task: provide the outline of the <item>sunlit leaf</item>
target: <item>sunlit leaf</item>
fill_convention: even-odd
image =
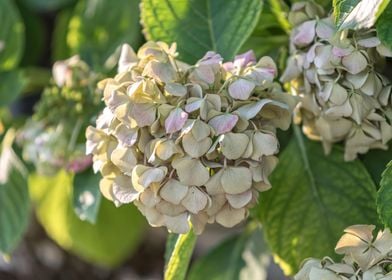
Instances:
[[[180,58],[188,62],[194,62],[201,58],[208,51],[215,51],[219,53],[226,59],[232,59],[249,36],[256,25],[260,14],[262,1],[258,0],[245,0],[241,1],[233,0],[195,0],[187,1],[183,0],[179,1],[169,0],[142,0],[142,5],[141,16],[144,28],[145,37],[149,40],[161,40],[168,43],[177,42],[180,55]]]

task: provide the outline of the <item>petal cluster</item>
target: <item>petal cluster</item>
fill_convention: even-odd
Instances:
[[[392,263],[391,252],[392,254],[392,235],[389,229],[383,231],[379,231],[375,237],[373,233],[375,226],[371,225],[354,225],[345,229],[344,234],[338,242],[335,249],[336,253],[344,255],[343,260],[339,263],[335,263],[332,259],[327,257],[322,260],[314,259],[309,259],[305,261],[301,269],[294,277],[295,280],[317,280],[321,279],[342,280],[366,280],[370,279],[379,280],[383,280],[392,279],[392,274],[389,269]]]
[[[100,84],[104,92],[105,108],[97,120],[95,128],[91,126],[86,130],[87,153],[93,155],[93,167],[103,175],[100,185],[102,193],[117,205],[133,202],[145,216],[152,226],[164,226],[174,233],[187,233],[193,224],[194,232],[201,233],[207,223],[218,223],[226,227],[231,227],[239,223],[247,217],[249,208],[257,202],[258,193],[271,187],[267,178],[276,165],[279,146],[275,132],[277,128],[287,129],[290,124],[292,110],[297,103],[293,97],[282,92],[281,87],[273,81],[276,75],[276,66],[270,58],[264,57],[257,62],[252,52],[238,55],[233,62],[222,63],[222,56],[210,51],[194,65],[188,65],[176,59],[176,46],[158,42],[148,42],[135,53],[127,44],[123,46],[119,64],[119,73],[113,78],[104,80]]]
[[[335,28],[332,17],[324,17],[323,9],[312,2],[302,2],[294,4],[289,19],[294,27],[292,32],[290,48],[291,54],[288,60],[286,69],[281,78],[282,82],[290,82],[292,93],[301,97],[301,101],[296,109],[296,120],[302,123],[304,133],[310,138],[322,141],[326,154],[330,151],[333,143],[344,142],[345,148],[345,160],[354,160],[358,154],[365,153],[370,149],[375,148],[386,149],[388,141],[392,138],[392,111],[391,82],[382,72],[387,56],[392,56],[391,52],[382,45],[374,29],[338,32]]]

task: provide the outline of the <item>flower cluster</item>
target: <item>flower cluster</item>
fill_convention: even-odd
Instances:
[[[385,280],[392,279],[392,274],[390,271],[390,266],[392,263],[392,235],[389,229],[378,232],[377,236],[372,236],[375,226],[371,225],[354,225],[345,229],[345,233],[338,242],[335,249],[336,253],[345,255],[341,263],[336,263],[331,259],[327,257],[322,260],[314,259],[310,259],[306,260],[301,269],[294,277],[295,280],[317,280],[322,279],[339,280],[350,279],[363,280],[371,279],[378,280]]]
[[[35,108],[35,112],[31,120],[27,122],[23,129],[20,131],[19,140],[23,147],[23,155],[24,159],[31,162],[35,165],[37,172],[43,175],[53,175],[58,171],[63,168],[73,172],[80,172],[92,165],[91,156],[85,156],[84,134],[83,133],[93,117],[97,115],[102,108],[99,106],[102,95],[96,91],[95,85],[100,78],[89,69],[88,65],[77,56],[75,56],[67,60],[56,62],[53,67],[53,83],[45,89],[39,102]]]
[[[152,226],[165,226],[171,231],[177,233],[189,232],[191,223],[196,233],[201,233],[207,223],[218,223],[226,227],[232,227],[246,218],[249,208],[257,202],[258,192],[267,190],[270,186],[268,176],[276,165],[279,146],[275,132],[276,128],[287,129],[290,123],[292,110],[296,104],[294,97],[283,93],[279,84],[273,82],[277,69],[271,58],[263,57],[257,63],[252,51],[238,56],[231,62],[222,64],[222,56],[210,51],[194,65],[190,66],[176,59],[177,55],[175,45],[168,46],[164,43],[147,42],[136,54],[127,44],[123,46],[119,64],[119,72],[114,79],[106,79],[99,84],[104,90],[105,108],[97,120],[96,127],[89,127],[86,132],[87,142],[87,153],[93,154],[93,166],[96,172],[100,171],[103,177],[100,183],[100,188],[103,195],[118,205],[133,202],[146,217]]]
[[[301,101],[296,110],[296,122],[302,122],[304,132],[310,139],[321,140],[327,154],[334,143],[343,141],[345,146],[345,160],[354,160],[359,153],[366,153],[369,149],[376,148],[386,149],[388,142],[392,137],[391,81],[382,74],[385,57],[392,55],[380,42],[374,29],[366,30],[336,32],[332,17],[325,17],[322,8],[311,2],[294,3],[289,19],[294,27],[291,35],[290,54],[287,67],[281,78],[282,82],[291,82],[292,93],[301,97]]]

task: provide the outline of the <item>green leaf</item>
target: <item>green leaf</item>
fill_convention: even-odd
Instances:
[[[171,256],[175,247],[177,241],[180,235],[175,233],[170,233],[170,231],[167,235],[165,250],[164,258],[165,260],[165,270],[166,268],[166,267],[169,262]]]
[[[18,244],[22,237],[27,227],[28,223],[30,204],[26,179],[23,175],[14,168],[12,168],[7,181],[5,184],[0,184],[0,253],[8,254],[12,252]],[[3,165],[2,168],[6,168]]]
[[[13,102],[21,94],[24,87],[27,83],[27,81],[24,75],[22,70],[11,70],[13,71],[0,72],[0,106],[6,106]]]
[[[325,156],[320,143],[306,139],[296,125],[294,131],[295,136],[280,156],[280,162],[271,177],[272,189],[262,194],[260,200],[261,216],[267,241],[286,273],[291,274],[297,271],[301,262],[306,258],[310,257],[321,258],[325,256],[335,257],[334,248],[344,229],[348,226],[355,224],[378,224],[375,200],[376,200],[376,188],[370,176],[363,165],[359,160],[348,162],[344,162],[342,150],[335,148],[329,156]]]
[[[139,19],[139,0],[118,0],[114,1],[102,0],[87,0],[79,2],[70,21],[67,37],[67,42],[72,54],[80,54],[82,58],[91,64],[97,67],[101,67],[108,58],[121,44],[128,43],[137,48],[140,43],[141,39]]]
[[[333,0],[333,9],[336,23],[340,30],[347,29],[355,29],[368,28],[372,27],[385,8],[388,4],[390,0]]]
[[[24,48],[24,26],[18,10],[13,1],[14,0],[0,0],[0,5],[0,70],[9,70],[17,66],[22,56]]]
[[[232,59],[238,52],[257,24],[262,5],[262,0],[193,0],[187,1],[183,0],[179,1],[171,0],[142,0],[141,16],[145,35],[148,40],[160,40],[168,43],[177,42],[177,44],[181,59],[189,63],[193,63],[202,57],[208,51],[214,51],[219,53],[226,59]]]
[[[177,238],[168,263],[165,271],[165,275],[164,280],[181,280],[185,279],[191,257],[192,257],[194,247],[196,243],[197,237],[192,228],[188,233],[179,235]]]
[[[270,254],[264,241],[262,232],[259,227],[253,227],[242,232],[241,234],[230,237],[213,249],[206,255],[198,259],[192,267],[189,274],[189,280],[202,280],[206,279],[213,280],[241,280],[254,279],[263,280],[267,279],[267,268],[270,262]]]
[[[45,229],[49,236],[65,249],[77,254],[84,259],[91,262],[106,266],[115,266],[119,264],[134,252],[143,236],[145,225],[145,220],[135,207],[128,205],[117,208],[109,201],[102,199],[96,223],[95,225],[85,221],[81,221],[74,212],[72,205],[72,176],[61,170],[55,177],[47,177],[39,176],[34,174],[29,177],[29,184],[31,196],[36,205],[36,213],[38,219]]]
[[[378,19],[376,26],[377,34],[382,43],[390,49],[392,49],[392,31],[391,27],[392,21],[392,2],[390,2],[384,11]]]
[[[366,168],[376,184],[378,186],[380,182],[382,173],[385,169],[385,167],[392,158],[392,146],[390,146],[388,150],[374,149],[361,156],[361,159]]]
[[[27,182],[27,170],[13,149],[13,145],[16,136],[16,132],[14,128],[9,128],[5,134],[3,132],[0,136],[1,145],[0,164],[1,168],[0,169],[0,257],[9,253],[17,246],[27,227],[29,214],[30,202],[28,195]]]
[[[69,58],[71,52],[67,44],[66,40],[68,30],[68,26],[73,13],[73,9],[63,9],[57,16],[55,22],[55,27],[53,32],[52,47],[52,61],[63,60]]]
[[[71,4],[75,2],[77,0],[23,0],[21,1],[25,3],[25,5],[35,10],[40,11],[51,11],[59,9]]]
[[[20,1],[15,1],[18,5],[19,11],[23,20],[25,31],[25,42],[28,42],[28,48],[24,50],[22,58],[20,62],[20,66],[23,66],[40,64],[46,48],[45,27],[43,18],[35,13],[30,9],[22,5]]]
[[[381,187],[378,192],[377,197],[377,209],[381,220],[386,227],[392,229],[392,203],[391,205],[392,197],[392,161],[390,161],[382,175],[382,178],[380,183]]]
[[[94,224],[96,221],[102,195],[101,194],[99,188],[100,175],[94,174],[92,170],[93,169],[89,169],[83,173],[79,173],[74,176],[73,189],[73,204],[75,212],[81,220],[85,220],[90,222]]]
[[[282,49],[287,48],[289,40],[289,38],[285,28],[288,28],[282,18],[279,22],[277,15],[283,17],[284,12],[279,0],[271,0],[266,3],[261,14],[258,22],[251,35],[244,44],[239,52],[245,52],[251,49],[254,51],[257,57],[261,57],[267,55],[277,58]]]

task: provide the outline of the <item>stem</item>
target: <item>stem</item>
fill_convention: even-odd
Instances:
[[[196,243],[197,237],[192,228],[188,233],[179,235],[168,263],[167,266],[164,277],[165,280],[181,280],[185,279],[185,278],[193,251]]]

